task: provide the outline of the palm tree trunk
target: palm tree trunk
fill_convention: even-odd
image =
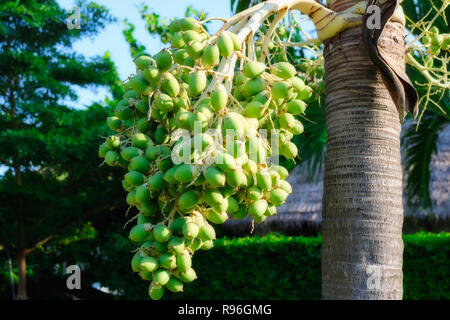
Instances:
[[[402,299],[402,285],[403,280],[402,265],[403,246],[402,235],[403,214],[402,197],[402,172],[400,152],[400,125],[398,112],[377,68],[372,62],[365,48],[361,33],[361,27],[355,27],[344,32],[327,42],[324,50],[327,88],[326,105],[328,137],[326,152],[324,187],[322,232],[323,236],[322,259],[322,299]],[[389,23],[381,38],[387,51],[397,59],[398,63],[404,66],[404,27],[396,23]],[[354,0],[334,0],[329,7],[336,11],[341,11],[358,2]]]
[[[20,300],[27,300],[28,298],[27,294],[26,275],[26,250],[24,249],[20,250],[17,256],[18,272],[18,292],[17,299]]]

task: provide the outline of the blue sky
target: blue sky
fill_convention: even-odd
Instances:
[[[146,0],[93,0],[96,2],[107,7],[112,15],[118,19],[116,23],[108,25],[105,29],[92,39],[85,39],[78,41],[73,44],[73,49],[89,58],[98,55],[104,55],[106,51],[109,51],[112,59],[116,65],[121,79],[126,79],[129,74],[135,72],[135,67],[131,59],[129,51],[129,47],[122,34],[125,19],[134,24],[136,28],[134,34],[137,39],[146,46],[149,51],[153,54],[161,50],[164,46],[158,39],[150,36],[145,29],[145,23],[140,17],[138,9],[141,3],[145,3],[150,9],[169,21],[172,18],[184,16],[186,8],[191,5],[198,10],[204,10],[210,17],[214,16],[227,17],[231,16],[230,0]],[[95,91],[90,89],[76,88],[79,95],[78,101],[66,101],[70,106],[78,108],[89,105],[95,101],[102,101],[107,94],[107,89],[99,89]],[[72,0],[57,0],[61,7],[67,9],[72,8],[76,2]],[[221,25],[217,24],[211,27],[212,32]]]

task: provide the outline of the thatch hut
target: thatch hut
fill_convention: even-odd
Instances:
[[[229,220],[222,227],[223,233],[229,236],[242,236],[250,234],[262,235],[271,231],[283,233],[289,235],[313,235],[320,231],[323,188],[323,169],[314,180],[308,179],[308,174],[304,166],[297,166],[291,173],[288,179],[292,186],[294,191],[283,206],[279,208],[277,215],[268,218],[261,224],[252,223],[252,219],[248,217],[242,220]],[[432,202],[432,212],[426,212],[422,209],[409,207],[406,200],[406,192],[404,192],[404,210],[405,214],[404,227],[404,232],[409,233],[421,230],[436,232],[450,229],[450,124],[446,124],[439,135],[436,154],[434,155],[430,164],[430,194]]]

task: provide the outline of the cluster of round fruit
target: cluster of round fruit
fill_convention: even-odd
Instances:
[[[153,225],[141,217],[137,225],[132,228],[130,232],[130,239],[138,243],[142,243],[132,260],[131,265],[134,272],[138,272],[142,279],[152,281],[149,290],[149,294],[152,299],[160,299],[164,293],[165,288],[173,292],[183,292],[183,283],[191,282],[197,278],[196,274],[192,266],[192,261],[191,257],[195,251],[200,249],[207,250],[213,247],[213,241],[216,237],[215,230],[204,218],[201,214],[196,213],[189,216],[175,218],[167,227],[164,223]]]
[[[450,33],[445,34],[441,34],[438,28],[436,27],[432,27],[429,32],[429,34],[425,35],[422,39],[422,43],[427,47],[428,53],[429,55],[438,56],[442,50],[446,51],[450,50]]]
[[[137,223],[130,231],[130,239],[140,245],[132,261],[132,267],[144,280],[150,280],[150,295],[153,300],[161,298],[165,289],[175,292],[182,291],[183,283],[192,281],[197,277],[191,266],[191,257],[197,249],[211,249],[215,236],[214,228],[208,223],[222,224],[230,217],[240,219],[250,215],[258,224],[276,213],[276,207],[282,205],[293,190],[287,181],[288,171],[269,159],[276,160],[280,155],[293,160],[298,152],[296,145],[290,141],[294,135],[303,133],[303,125],[295,116],[303,114],[307,104],[303,101],[310,98],[313,90],[303,82],[292,65],[283,61],[274,62],[268,69],[264,63],[249,60],[238,36],[228,31],[223,31],[212,37],[207,34],[199,22],[189,17],[172,22],[170,26],[173,32],[172,48],[164,50],[152,57],[144,55],[136,58],[137,73],[125,84],[127,90],[115,108],[114,115],[107,119],[108,127],[117,132],[100,145],[99,154],[109,166],[120,166],[128,169],[123,181],[123,188],[128,191],[127,203],[138,208]],[[242,70],[235,70],[236,59],[241,59]]]

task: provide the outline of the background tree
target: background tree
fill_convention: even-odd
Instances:
[[[0,224],[8,227],[2,228],[0,243],[10,256],[15,257],[18,268],[18,299],[27,299],[26,274],[26,258],[44,246],[66,239],[76,240],[79,229],[97,215],[108,212],[118,198],[114,184],[110,184],[107,180],[114,180],[114,174],[98,169],[97,148],[100,139],[97,134],[105,132],[106,107],[96,104],[84,110],[76,110],[66,106],[65,101],[78,98],[73,85],[84,87],[107,86],[117,95],[121,90],[115,68],[108,55],[88,60],[73,51],[72,43],[78,39],[95,35],[113,20],[105,8],[94,3],[81,1],[77,3],[81,10],[81,28],[69,30],[65,24],[69,14],[54,1],[25,0],[21,1],[3,1],[0,7],[0,94],[0,163],[4,172],[0,177]]]

